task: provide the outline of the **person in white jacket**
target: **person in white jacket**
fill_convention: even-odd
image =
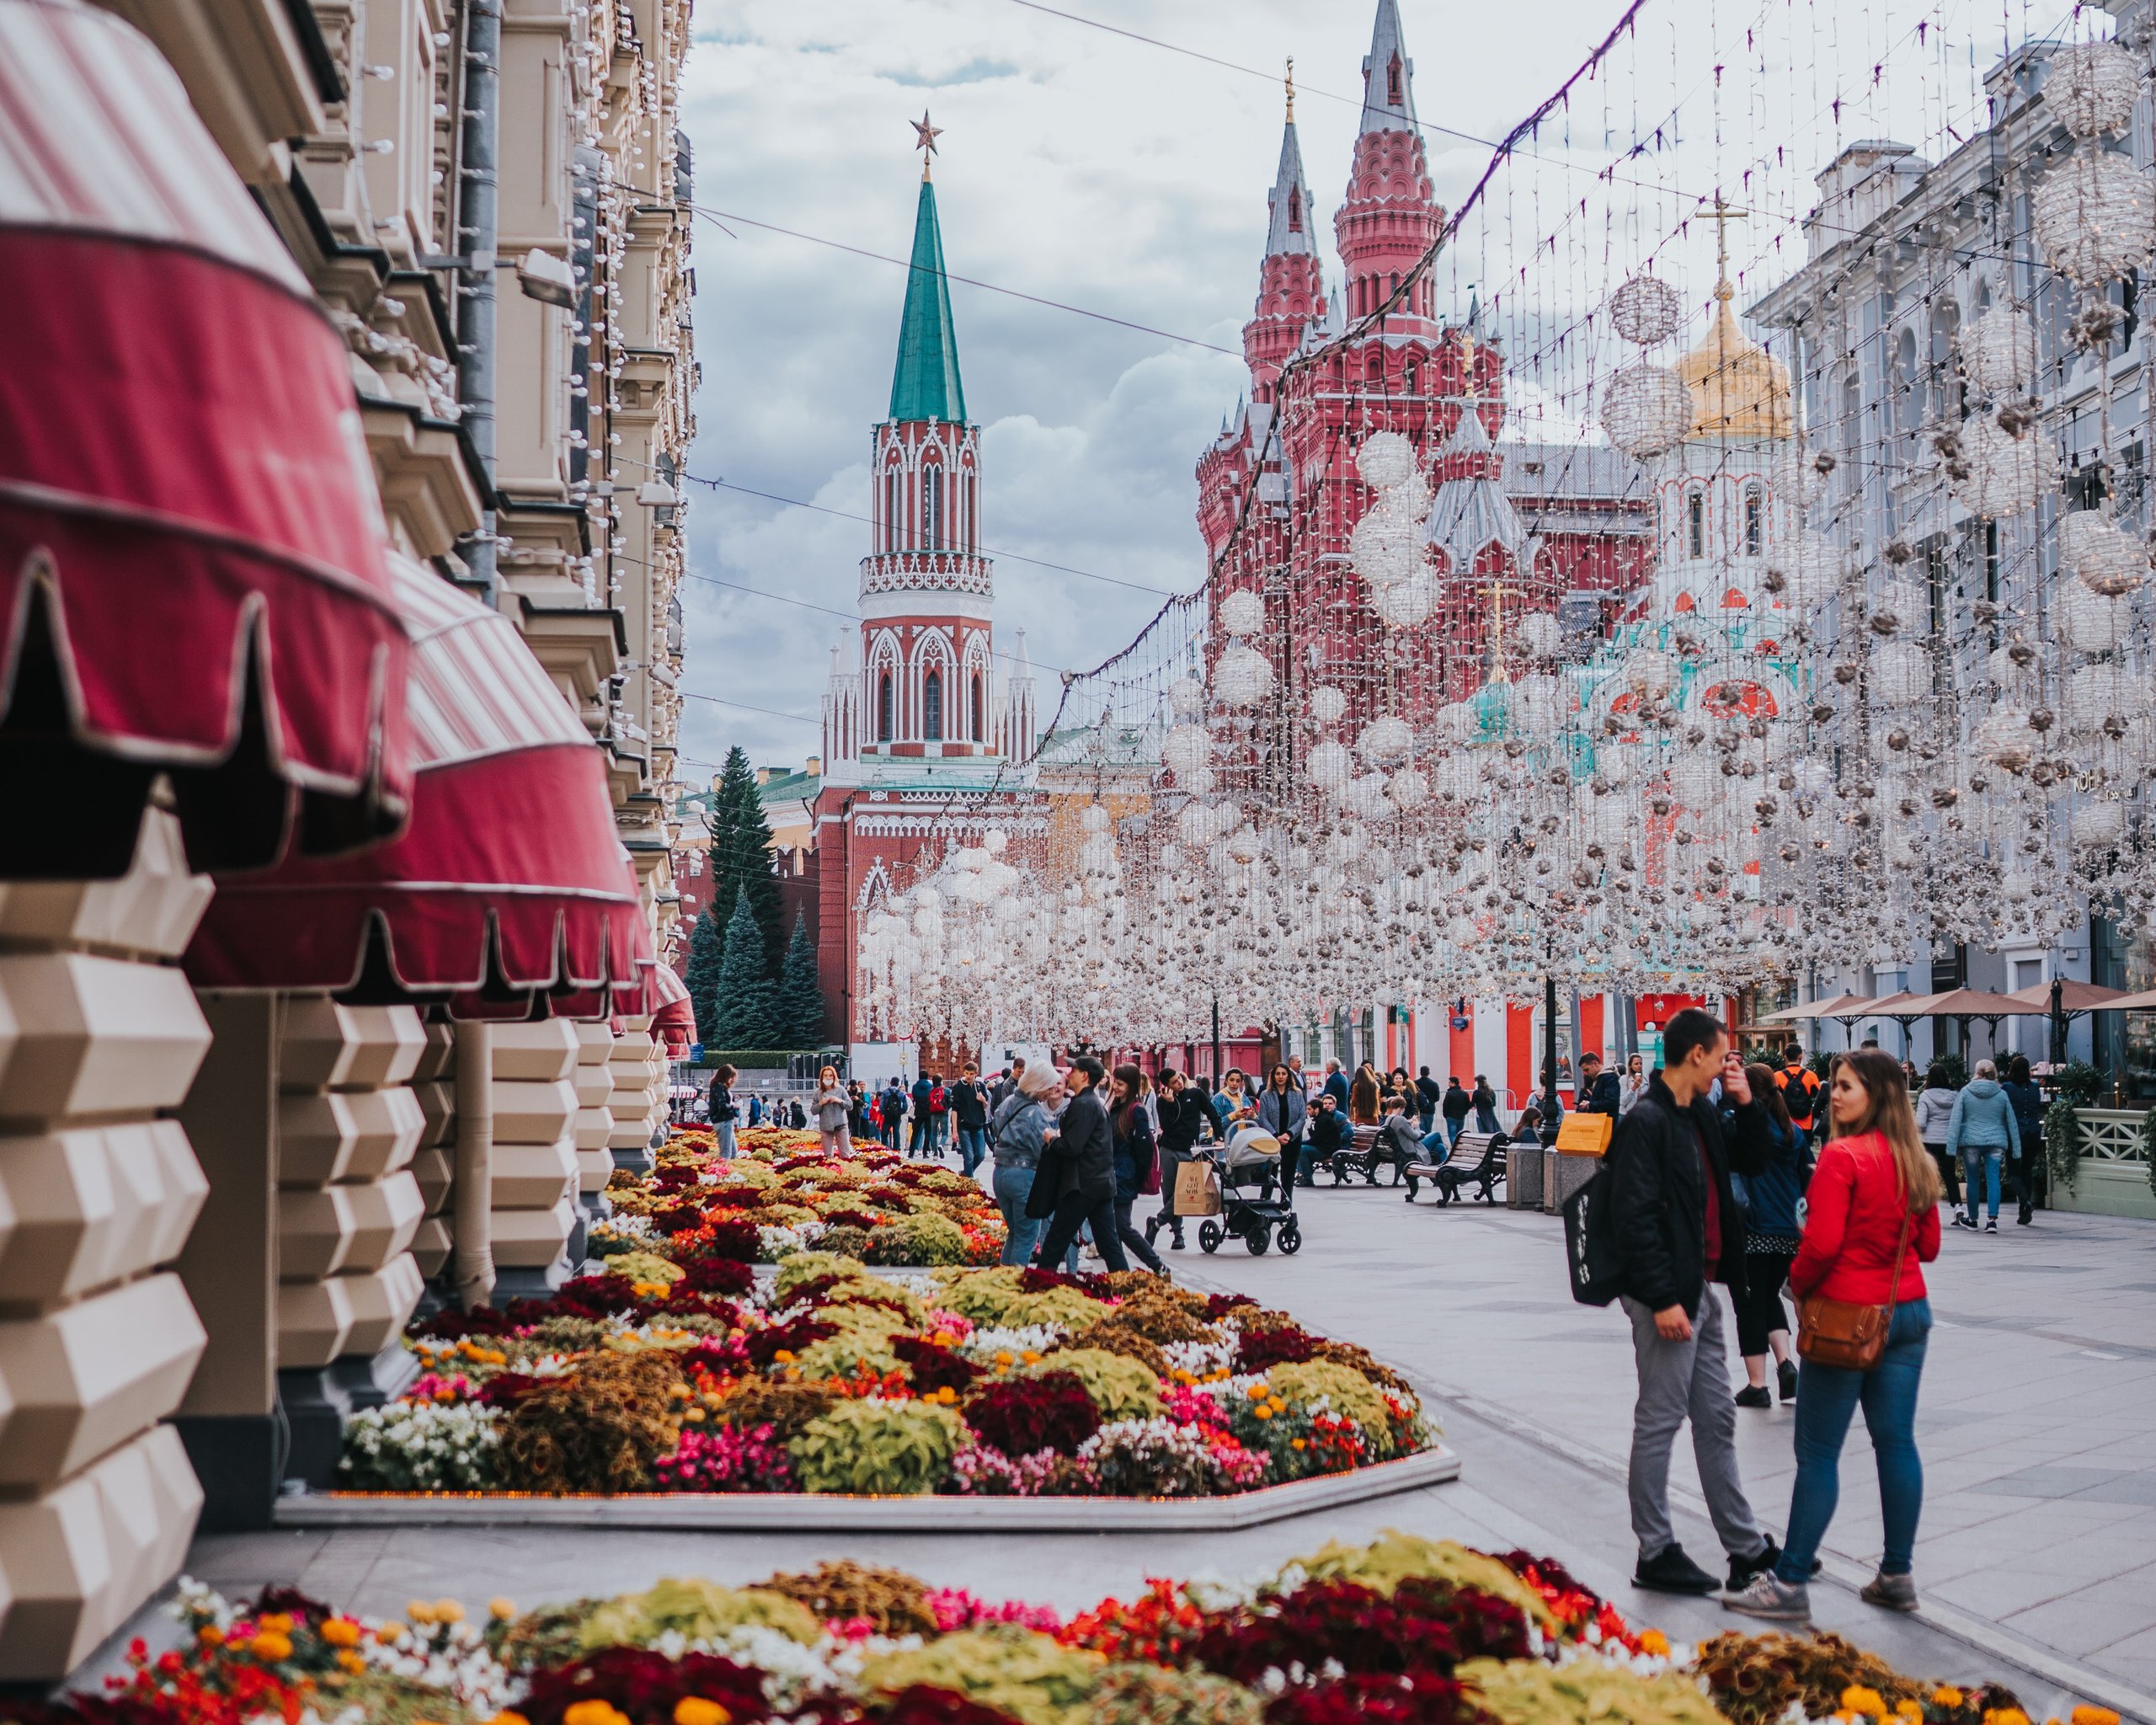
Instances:
[[[1939,1166],[1949,1206],[1958,1208],[1961,1200],[1956,1155],[1950,1147],[1951,1126],[1957,1096],[1944,1063],[1934,1062],[1926,1074],[1923,1088],[1917,1097],[1915,1110],[1920,1136],[1926,1150]]]

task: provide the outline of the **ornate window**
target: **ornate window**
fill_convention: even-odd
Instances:
[[[894,685],[894,677],[888,670],[879,675],[878,690],[878,734],[879,741],[889,742],[894,739],[895,718]]]
[[[1747,486],[1743,494],[1743,540],[1746,556],[1756,558],[1764,553],[1764,499],[1761,487],[1754,483]]]
[[[1705,556],[1705,497],[1703,490],[1695,488],[1687,491],[1685,502],[1686,555],[1696,560]]]
[[[1291,188],[1288,206],[1289,230],[1292,232],[1301,232],[1303,226],[1299,188]]]
[[[1388,65],[1388,104],[1393,106],[1403,105],[1402,73],[1403,70],[1401,58],[1396,53]]]
[[[922,736],[926,741],[941,741],[943,736],[942,677],[940,670],[931,669],[925,675],[922,686]]]
[[[901,522],[900,476],[895,465],[887,470],[885,479],[883,520],[883,547],[887,553],[899,550]]]
[[[932,552],[943,548],[943,499],[942,472],[940,464],[931,462],[924,464],[922,470],[921,508],[921,542],[924,548]]]
[[[975,671],[970,680],[971,723],[970,730],[971,739],[976,742],[985,741],[984,679],[979,672]]]

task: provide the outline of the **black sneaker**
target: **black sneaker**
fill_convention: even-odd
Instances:
[[[1965,1216],[1957,1210],[1954,1215],[1951,1225],[1954,1228],[1973,1231],[1975,1225],[1968,1220]]]
[[[1748,1557],[1731,1557],[1728,1587],[1731,1592],[1741,1591],[1753,1576],[1772,1570],[1780,1562],[1783,1554],[1781,1547],[1769,1535],[1763,1551]],[[1815,1557],[1808,1572],[1810,1578],[1817,1579],[1823,1570],[1823,1560]]]
[[[1993,1217],[1988,1219],[1985,1225],[1983,1231],[1991,1234],[1997,1234],[1999,1231],[1997,1219]]]
[[[1796,1400],[1798,1383],[1798,1369],[1794,1360],[1784,1360],[1780,1363],[1778,1370],[1780,1398],[1785,1404]]]
[[[1645,1590],[1705,1597],[1719,1591],[1719,1584],[1712,1575],[1694,1562],[1678,1544],[1673,1544],[1651,1558],[1642,1558],[1636,1567],[1633,1585]]]
[[[1736,1392],[1734,1399],[1737,1406],[1749,1408],[1770,1408],[1773,1404],[1773,1398],[1766,1386],[1748,1386]]]

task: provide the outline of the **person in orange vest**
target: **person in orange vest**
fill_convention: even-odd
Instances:
[[[1801,1044],[1793,1040],[1785,1046],[1783,1067],[1775,1076],[1776,1087],[1782,1093],[1784,1105],[1801,1140],[1809,1136],[1813,1124],[1817,1096],[1821,1088],[1819,1077],[1805,1065]]]

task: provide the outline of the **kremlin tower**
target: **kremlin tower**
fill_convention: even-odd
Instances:
[[[1455,323],[1437,304],[1434,279],[1410,277],[1444,229],[1418,122],[1398,0],[1378,0],[1348,190],[1332,224],[1345,284],[1326,292],[1290,90],[1254,313],[1243,331],[1251,391],[1198,462],[1198,522],[1209,555],[1213,600],[1241,587],[1266,595],[1268,644],[1292,711],[1297,690],[1329,681],[1349,693],[1348,731],[1374,713],[1380,682],[1391,684],[1389,710],[1422,723],[1441,702],[1469,694],[1502,664],[1489,627],[1527,604],[1559,611],[1568,628],[1600,637],[1652,563],[1655,545],[1652,493],[1634,463],[1607,446],[1534,445],[1506,435],[1505,363],[1499,343],[1482,337],[1473,306]],[[1373,675],[1373,646],[1388,639],[1349,561],[1348,537],[1373,499],[1354,466],[1360,441],[1380,430],[1406,436],[1452,525],[1430,553],[1445,598],[1429,622],[1390,637],[1382,677]],[[1471,566],[1448,562],[1449,553],[1472,548]],[[1470,407],[1481,426],[1459,435]],[[1500,531],[1482,535],[1474,524],[1494,519]]]
[[[872,430],[870,549],[859,565],[858,628],[835,644],[823,709],[824,766],[815,804],[819,974],[836,1041],[851,1040],[857,925],[873,896],[889,888],[923,852],[1013,822],[1033,800],[1027,760],[1035,748],[1034,691],[1022,629],[1003,647],[993,630],[993,564],[981,552],[984,506],[979,427],[968,418],[930,162],[939,131],[925,115],[915,126],[925,158],[888,416]]]

